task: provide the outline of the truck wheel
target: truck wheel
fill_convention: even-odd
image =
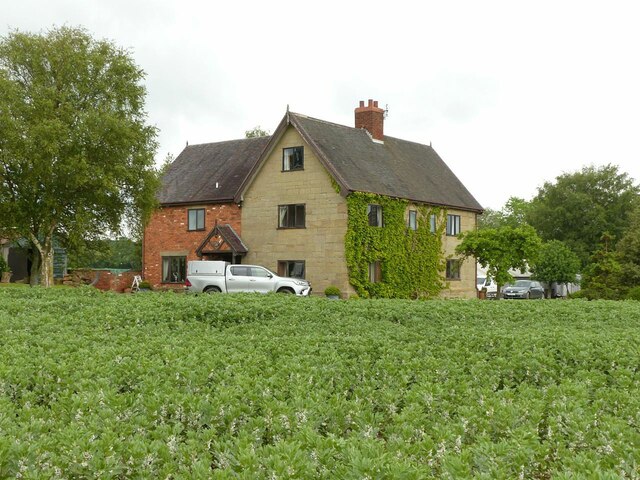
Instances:
[[[221,291],[218,287],[213,286],[213,287],[206,287],[203,293],[212,294],[216,293],[220,293]]]
[[[289,294],[293,294],[294,293],[293,290],[292,290],[288,288],[281,288],[277,293]]]

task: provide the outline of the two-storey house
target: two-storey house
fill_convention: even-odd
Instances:
[[[207,203],[193,197],[189,188],[199,185],[182,179],[209,176],[210,171],[221,171],[211,166],[218,160],[192,159],[187,147],[169,169],[163,185],[163,207],[146,230],[146,237],[155,236],[160,215],[164,215],[164,228],[182,236],[191,210],[215,208],[219,210],[205,214],[211,221],[205,223],[197,236],[179,252],[169,245],[145,251],[145,273],[162,270],[163,281],[172,270],[172,259],[220,255],[223,250],[211,248],[212,244],[240,245],[229,259],[237,262],[261,264],[281,274],[307,278],[318,293],[330,284],[339,287],[344,295],[422,297],[440,295],[472,298],[476,291],[476,267],[474,261],[461,262],[454,254],[458,233],[476,228],[476,217],[483,209],[431,147],[384,135],[384,112],[373,100],[355,109],[355,127],[344,126],[287,111],[273,135],[254,140],[255,148],[244,155],[244,174],[237,172],[233,199],[224,198],[225,203]],[[232,220],[224,219],[218,214],[223,206],[234,213]],[[172,230],[167,208],[178,209],[173,224],[179,227]],[[220,226],[232,226],[231,240],[222,237]],[[182,194],[190,203],[174,204],[182,188]],[[251,140],[232,141],[239,150]],[[218,150],[221,144],[209,144],[208,148]],[[179,177],[183,183],[169,187]],[[211,191],[213,178],[206,181]],[[219,182],[227,181],[218,174]]]

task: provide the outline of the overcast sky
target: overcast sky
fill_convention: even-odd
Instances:
[[[148,121],[159,128],[158,163],[169,153],[176,157],[186,145],[242,138],[245,131],[258,125],[273,132],[289,105],[292,111],[353,127],[354,109],[360,100],[374,99],[389,107],[384,134],[431,145],[483,206],[499,209],[510,196],[533,198],[539,186],[564,172],[574,172],[587,165],[617,164],[635,180],[640,180],[640,1],[411,1],[306,1],[88,0],[3,0],[0,17],[0,36],[14,29],[38,32],[57,26],[84,26],[95,38],[106,38],[130,50],[135,61],[146,73]]]

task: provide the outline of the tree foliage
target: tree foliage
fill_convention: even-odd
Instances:
[[[560,283],[570,283],[576,281],[576,276],[579,271],[580,265],[580,260],[574,252],[561,242],[556,240],[552,240],[543,244],[540,249],[538,257],[531,265],[531,270],[535,278],[550,285],[555,282]]]
[[[72,252],[69,256],[69,268],[103,268],[126,269],[141,270],[141,242],[132,240],[125,237],[121,237],[116,239],[102,239],[88,242],[77,251]]]
[[[640,286],[640,200],[638,200],[634,209],[629,218],[629,224],[627,229],[617,244],[616,248],[618,257],[621,267],[621,283],[629,287]]]
[[[63,27],[40,34],[13,32],[0,40],[0,228],[14,237],[27,237],[40,252],[33,265],[41,264],[42,281],[47,286],[51,279],[53,237],[71,249],[90,239],[95,239],[107,232],[119,232],[123,219],[138,233],[154,205],[158,179],[153,167],[156,129],[146,124],[144,73],[133,61],[128,52],[105,40],[95,40],[83,29]]]
[[[601,238],[601,244],[592,257],[591,262],[585,270],[583,277],[582,288],[582,294],[590,299],[597,299],[618,300],[624,297],[626,290],[621,283],[622,269],[615,252],[611,250],[612,237],[608,234],[604,234]]]
[[[517,227],[526,223],[526,218],[529,208],[530,203],[520,197],[510,197],[501,210],[485,209],[484,213],[478,217],[478,229],[491,228],[497,228],[505,226]]]
[[[474,231],[470,231],[463,234],[461,243],[456,247],[456,253],[468,257],[475,257],[478,263],[487,270],[487,275],[495,280],[498,288],[498,296],[500,296],[501,287],[513,279],[508,270],[519,270],[524,271],[528,268],[528,264],[535,262],[542,242],[533,228],[528,225],[522,225],[517,227],[505,226]]]
[[[558,240],[563,242],[579,256],[583,266],[588,263],[591,255],[597,250],[602,233],[608,232],[615,238],[620,238],[627,225],[629,213],[638,194],[639,189],[627,174],[619,171],[616,165],[608,165],[597,168],[592,166],[583,168],[580,172],[563,174],[557,177],[555,183],[547,182],[539,188],[537,196],[533,199],[526,215],[526,220],[536,229],[543,240]]]
[[[270,132],[267,130],[262,129],[262,127],[258,125],[259,126],[257,126],[250,130],[245,131],[245,138],[254,138],[258,137],[269,136]]]

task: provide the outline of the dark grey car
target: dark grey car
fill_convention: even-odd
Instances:
[[[503,291],[503,298],[508,299],[544,299],[544,289],[539,282],[530,280],[517,280],[514,284],[506,287]]]

